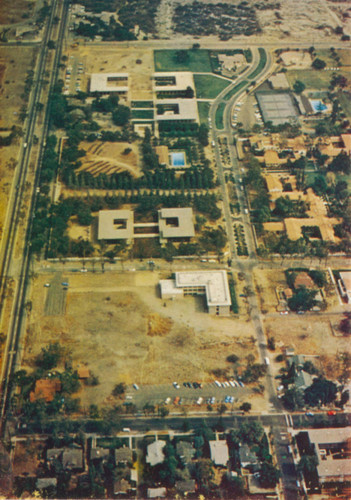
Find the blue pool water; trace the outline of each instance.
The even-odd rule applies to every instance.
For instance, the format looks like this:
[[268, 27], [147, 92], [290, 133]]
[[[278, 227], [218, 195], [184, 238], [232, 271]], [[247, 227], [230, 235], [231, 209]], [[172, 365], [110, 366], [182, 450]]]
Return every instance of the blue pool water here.
[[327, 106], [320, 100], [310, 100], [310, 102], [314, 111], [317, 112], [322, 112], [326, 110], [327, 108]]
[[177, 166], [185, 166], [185, 156], [184, 152], [177, 152], [175, 153], [171, 153], [172, 162], [172, 166], [176, 167]]

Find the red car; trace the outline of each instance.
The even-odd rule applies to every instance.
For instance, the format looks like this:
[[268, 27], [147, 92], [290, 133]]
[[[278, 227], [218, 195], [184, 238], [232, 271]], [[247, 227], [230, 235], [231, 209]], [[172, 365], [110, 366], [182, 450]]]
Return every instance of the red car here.
[[327, 412], [327, 414], [328, 416], [332, 416], [336, 415], [336, 411], [331, 410]]

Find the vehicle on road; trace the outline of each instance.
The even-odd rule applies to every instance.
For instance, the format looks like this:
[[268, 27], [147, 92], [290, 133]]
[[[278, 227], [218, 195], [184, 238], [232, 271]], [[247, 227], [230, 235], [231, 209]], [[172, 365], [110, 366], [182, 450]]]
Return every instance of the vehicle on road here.
[[69, 285], [69, 283], [67, 282], [63, 282], [60, 284], [64, 287], [68, 287]]
[[133, 387], [135, 390], [139, 390], [139, 386], [135, 383], [134, 382]]

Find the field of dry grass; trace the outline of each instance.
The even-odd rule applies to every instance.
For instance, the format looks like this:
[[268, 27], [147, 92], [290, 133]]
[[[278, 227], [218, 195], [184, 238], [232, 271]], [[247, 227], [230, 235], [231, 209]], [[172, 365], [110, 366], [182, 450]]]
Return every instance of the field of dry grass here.
[[257, 355], [254, 332], [250, 323], [241, 320], [213, 317], [205, 312], [203, 298], [189, 297], [164, 303], [159, 296], [158, 285], [159, 279], [168, 277], [155, 272], [131, 272], [133, 273], [79, 274], [72, 273], [61, 278], [69, 281], [65, 314], [54, 316], [45, 315], [45, 297], [50, 289], [43, 287], [44, 283], [52, 280], [52, 276], [42, 274], [34, 280], [32, 299], [33, 306], [28, 325], [23, 367], [30, 367], [34, 358], [44, 346], [51, 342], [58, 341], [70, 351], [74, 364], [83, 363], [101, 380], [97, 387], [86, 387], [79, 396], [85, 406], [91, 403], [101, 404], [108, 402], [112, 389], [116, 383], [123, 381], [127, 383], [154, 384], [170, 383], [174, 380], [182, 381], [191, 380], [213, 380], [212, 370], [228, 366], [225, 360], [229, 353], [235, 353], [242, 359], [250, 353]]
[[81, 159], [82, 165], [77, 171], [86, 171], [95, 176], [102, 174], [110, 175], [114, 173], [118, 173], [125, 171], [136, 177], [141, 176], [141, 169], [139, 166], [139, 153], [137, 144], [132, 144], [120, 142], [116, 143], [112, 142], [104, 142], [96, 141], [92, 143], [86, 142], [81, 142], [80, 147], [86, 151], [86, 156]]

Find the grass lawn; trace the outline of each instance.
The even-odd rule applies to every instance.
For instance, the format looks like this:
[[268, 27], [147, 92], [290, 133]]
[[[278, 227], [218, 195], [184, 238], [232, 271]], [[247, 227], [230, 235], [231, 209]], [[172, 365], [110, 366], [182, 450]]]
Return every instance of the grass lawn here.
[[254, 79], [262, 71], [266, 64], [267, 59], [267, 55], [265, 49], [261, 48], [257, 49], [259, 50], [260, 59], [258, 65], [254, 71], [248, 76], [248, 79]]
[[197, 104], [198, 106], [198, 110], [200, 122], [202, 124], [204, 124], [208, 125], [208, 118], [210, 106], [210, 103], [206, 102], [199, 102]]
[[328, 71], [310, 70], [293, 70], [287, 72], [286, 75], [289, 82], [292, 87], [296, 80], [299, 80], [305, 84], [307, 91], [311, 89], [327, 89], [329, 85], [332, 76], [332, 72]]
[[209, 52], [208, 50], [188, 50], [186, 51], [189, 56], [188, 60], [182, 63], [176, 62], [176, 56], [177, 50], [154, 50], [154, 63], [156, 72], [179, 71], [205, 72], [212, 73], [212, 69]]
[[351, 94], [340, 91], [337, 94], [338, 99], [341, 106], [343, 110], [348, 117], [351, 117], [351, 102], [350, 95]]
[[215, 76], [209, 75], [194, 75], [194, 79], [196, 91], [197, 98], [213, 99], [224, 89], [230, 84], [230, 81]]
[[247, 80], [244, 80], [235, 86], [225, 95], [224, 100], [227, 101], [232, 97], [238, 92], [248, 83]]
[[131, 113], [131, 117], [133, 118], [142, 119], [153, 119], [154, 115], [153, 110], [151, 109], [132, 109]]
[[226, 105], [224, 104], [226, 103], [220, 103], [216, 111], [215, 120], [217, 129], [222, 129], [224, 128], [223, 117], [224, 110]]

